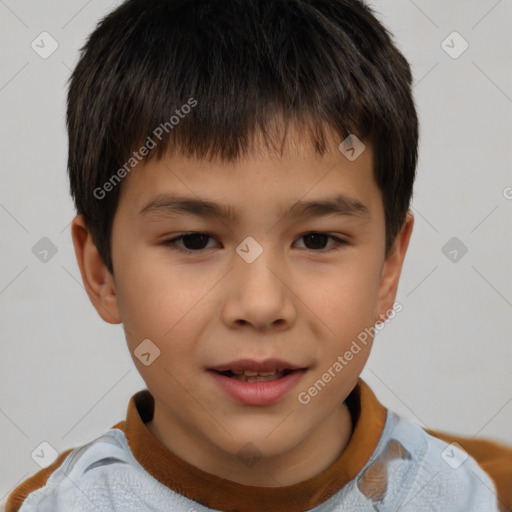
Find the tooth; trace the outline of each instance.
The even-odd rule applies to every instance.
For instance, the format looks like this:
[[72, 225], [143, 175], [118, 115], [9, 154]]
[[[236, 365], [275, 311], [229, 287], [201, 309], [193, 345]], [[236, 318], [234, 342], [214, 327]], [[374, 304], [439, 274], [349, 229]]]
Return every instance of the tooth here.
[[244, 375], [249, 377], [252, 376], [257, 376], [258, 374], [258, 372], [255, 372], [246, 370], [242, 373], [244, 373]]
[[274, 371], [264, 372], [259, 372], [258, 375], [263, 376], [271, 376], [275, 374], [276, 374], [276, 370], [272, 370]]
[[247, 382], [258, 382], [271, 381], [276, 379], [276, 377], [274, 376], [261, 376], [259, 375], [255, 377], [247, 377]]
[[275, 374], [273, 375], [264, 376], [260, 375], [254, 376], [239, 375], [235, 375], [231, 378], [241, 381], [250, 383], [257, 382], [270, 381], [278, 379], [282, 376]]
[[233, 374], [237, 375], [241, 375], [245, 372], [242, 370], [231, 370]]

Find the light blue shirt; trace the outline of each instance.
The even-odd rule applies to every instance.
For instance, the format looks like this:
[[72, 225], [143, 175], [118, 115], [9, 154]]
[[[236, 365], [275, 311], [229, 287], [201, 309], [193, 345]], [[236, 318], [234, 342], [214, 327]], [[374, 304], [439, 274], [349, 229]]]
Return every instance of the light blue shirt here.
[[[322, 504], [310, 510], [314, 512], [498, 512], [495, 484], [473, 458], [457, 447], [431, 436], [418, 426], [389, 410], [384, 429], [374, 452], [358, 475]], [[72, 451], [48, 479], [45, 486], [28, 494], [19, 512], [142, 512], [204, 512], [213, 510], [174, 491], [158, 481], [142, 467], [132, 454], [123, 431], [113, 427], [99, 438]]]

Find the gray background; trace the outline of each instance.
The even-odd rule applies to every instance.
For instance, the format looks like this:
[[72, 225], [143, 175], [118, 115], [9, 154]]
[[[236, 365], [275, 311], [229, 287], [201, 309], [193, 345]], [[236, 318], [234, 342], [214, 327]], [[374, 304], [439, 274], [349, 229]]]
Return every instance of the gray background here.
[[[385, 405], [422, 426], [470, 436], [489, 437], [512, 444], [512, 342], [512, 242], [510, 221], [512, 214], [512, 102], [511, 1], [384, 0], [371, 2], [413, 66], [415, 93], [421, 124], [420, 158], [413, 207], [416, 223], [397, 298], [404, 308], [378, 335], [369, 362], [362, 375]], [[145, 387], [125, 346], [122, 327], [104, 323], [92, 307], [82, 286], [68, 227], [74, 214], [66, 176], [67, 143], [65, 125], [66, 82], [77, 59], [79, 49], [99, 18], [119, 3], [104, 0], [72, 1], [0, 0], [1, 68], [0, 72], [1, 154], [0, 224], [1, 228], [0, 278], [1, 334], [0, 381], [0, 503], [17, 483], [40, 469], [30, 454], [45, 440], [59, 452], [94, 439], [124, 417], [130, 396]], [[45, 30], [59, 43], [56, 51], [44, 60], [30, 45]], [[31, 250], [44, 236], [51, 240], [58, 252], [41, 262]], [[470, 46], [460, 56], [463, 41], [452, 37], [441, 43], [456, 30]], [[456, 245], [443, 248], [454, 236]], [[463, 243], [468, 252], [462, 257]]]

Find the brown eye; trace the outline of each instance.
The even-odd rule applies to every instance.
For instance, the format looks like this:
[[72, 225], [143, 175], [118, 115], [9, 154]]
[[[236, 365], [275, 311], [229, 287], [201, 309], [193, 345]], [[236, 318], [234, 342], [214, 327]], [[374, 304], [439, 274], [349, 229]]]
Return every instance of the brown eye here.
[[205, 248], [208, 238], [211, 238], [207, 235], [202, 233], [192, 233], [194, 234], [182, 235], [181, 238], [183, 244], [187, 250], [200, 250]]
[[[301, 236], [298, 240], [304, 240], [304, 244], [306, 249], [311, 250], [317, 252], [321, 251], [328, 252], [339, 249], [341, 246], [346, 244], [345, 241], [335, 236], [320, 232], [312, 232]], [[325, 247], [329, 239], [334, 240], [334, 245], [333, 243], [329, 249]]]
[[[325, 248], [325, 244], [327, 243], [329, 236], [323, 233], [312, 233], [306, 235], [303, 237], [306, 242], [305, 245], [310, 249], [321, 249]], [[308, 241], [312, 245], [308, 247]]]
[[195, 233], [186, 233], [169, 240], [164, 241], [162, 245], [168, 246], [182, 252], [189, 253], [194, 253], [202, 251], [206, 249], [208, 239], [214, 239], [207, 233], [203, 233], [197, 232]]

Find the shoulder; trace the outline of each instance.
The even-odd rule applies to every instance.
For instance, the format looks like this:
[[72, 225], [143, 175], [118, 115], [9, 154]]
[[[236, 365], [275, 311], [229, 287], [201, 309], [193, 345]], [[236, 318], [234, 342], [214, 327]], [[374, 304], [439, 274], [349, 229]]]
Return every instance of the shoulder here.
[[12, 512], [30, 510], [39, 510], [41, 506], [46, 510], [70, 510], [75, 508], [66, 508], [62, 506], [66, 502], [73, 503], [78, 488], [82, 490], [89, 485], [93, 486], [106, 480], [99, 473], [91, 470], [108, 466], [116, 466], [116, 471], [132, 465], [131, 453], [127, 446], [124, 433], [116, 428], [112, 428], [100, 437], [82, 446], [62, 452], [53, 464], [41, 470], [17, 486], [9, 496], [5, 506], [5, 512]]
[[134, 456], [127, 441], [124, 430], [116, 425], [94, 441], [60, 455], [58, 460], [43, 474], [36, 474], [16, 488], [8, 499], [6, 512], [34, 512], [42, 510], [56, 512], [89, 512], [93, 510], [188, 510], [190, 502], [153, 477], [139, 462]]
[[499, 507], [502, 512], [512, 512], [512, 447], [499, 442], [487, 439], [466, 437], [461, 436], [429, 429], [425, 429], [428, 434], [445, 442], [458, 447], [469, 454], [478, 464], [492, 479], [497, 491]]
[[414, 423], [389, 410], [384, 430], [374, 453], [357, 479], [358, 490], [362, 493], [383, 511], [399, 509], [404, 512], [438, 511], [465, 512], [498, 512], [495, 487], [491, 479], [468, 453], [458, 447], [433, 436]]
[[64, 463], [67, 457], [74, 449], [68, 449], [60, 454], [52, 464], [36, 473], [32, 476], [25, 480], [12, 491], [8, 497], [3, 509], [0, 507], [0, 512], [15, 512], [19, 510], [27, 496], [36, 490], [44, 486], [49, 477]]

